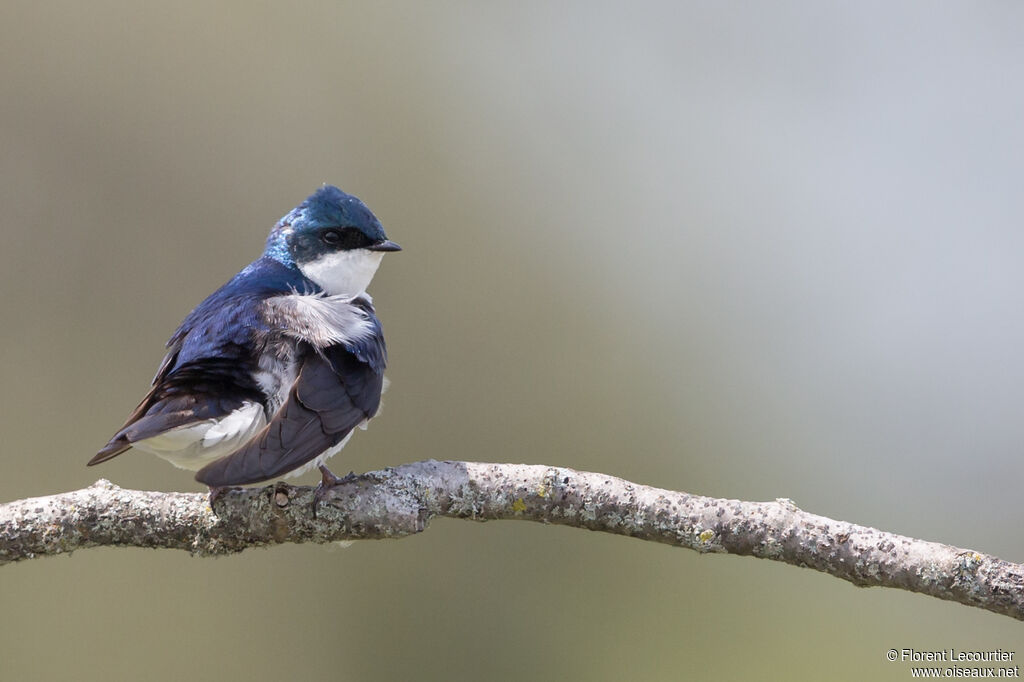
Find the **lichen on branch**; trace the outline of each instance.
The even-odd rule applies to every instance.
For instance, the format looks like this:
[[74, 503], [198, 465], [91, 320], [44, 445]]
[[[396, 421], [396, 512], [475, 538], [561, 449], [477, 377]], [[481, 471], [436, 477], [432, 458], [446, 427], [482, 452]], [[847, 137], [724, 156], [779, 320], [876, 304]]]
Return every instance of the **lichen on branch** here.
[[312, 488], [284, 484], [227, 490], [210, 506], [207, 495], [125, 490], [103, 480], [86, 489], [0, 504], [0, 564], [98, 546], [123, 546], [182, 549], [198, 556], [223, 555], [254, 547], [285, 543], [397, 538], [424, 531], [431, 519], [438, 516], [479, 520], [527, 520], [591, 529], [708, 552], [748, 555], [815, 569], [861, 586], [892, 587], [925, 594], [1024, 620], [1024, 566], [977, 552], [908, 537], [804, 512], [788, 499], [758, 502], [711, 498], [636, 484], [611, 476], [551, 466], [427, 460], [348, 478], [317, 498]]

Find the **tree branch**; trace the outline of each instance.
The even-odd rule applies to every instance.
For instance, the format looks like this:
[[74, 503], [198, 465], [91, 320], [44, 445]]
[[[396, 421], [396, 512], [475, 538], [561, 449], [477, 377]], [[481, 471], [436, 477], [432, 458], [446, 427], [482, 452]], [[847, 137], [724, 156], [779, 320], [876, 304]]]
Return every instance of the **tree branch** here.
[[435, 515], [478, 520], [521, 519], [579, 527], [660, 542], [699, 551], [750, 555], [815, 569], [861, 586], [886, 586], [917, 592], [1024, 620], [1024, 566], [973, 551], [906, 537], [802, 512], [789, 500], [754, 502], [710, 498], [635, 484], [612, 476], [539, 465], [496, 464], [429, 460], [353, 477], [328, 491], [315, 506], [313, 488], [285, 485], [227, 490], [210, 509], [206, 494], [145, 492], [121, 489], [103, 479], [86, 489], [0, 505], [0, 564], [96, 546], [125, 546], [184, 549], [197, 556], [225, 555], [251, 547], [293, 542], [325, 542], [359, 539], [397, 538], [423, 531]]

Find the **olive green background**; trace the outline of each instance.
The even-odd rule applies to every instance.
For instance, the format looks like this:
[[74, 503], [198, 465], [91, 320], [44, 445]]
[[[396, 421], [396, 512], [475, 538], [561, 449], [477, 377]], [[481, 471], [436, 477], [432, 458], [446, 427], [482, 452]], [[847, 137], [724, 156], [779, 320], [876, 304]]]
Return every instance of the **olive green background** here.
[[[392, 384], [383, 414], [333, 462], [339, 474], [431, 458], [558, 464], [693, 493], [761, 500], [788, 497], [811, 512], [1023, 560], [1024, 396], [1024, 131], [1024, 8], [1019, 3], [389, 2], [230, 3], [6, 2], [0, 5], [0, 372], [4, 445], [0, 500], [86, 487], [101, 476], [132, 489], [201, 490], [188, 474], [144, 453], [128, 453], [94, 470], [83, 465], [142, 397], [169, 334], [190, 308], [258, 254], [271, 224], [324, 181], [365, 199], [405, 251], [387, 257], [371, 289], [389, 340]], [[706, 556], [624, 538], [536, 524], [436, 521], [419, 537], [349, 547], [287, 546], [208, 561], [169, 551], [98, 549], [0, 568], [0, 680], [284, 679], [449, 680], [910, 679], [909, 664], [885, 662], [888, 648], [1009, 649], [1024, 657], [1024, 628], [1008, 618], [899, 591], [856, 588], [823, 574], [750, 558]]]

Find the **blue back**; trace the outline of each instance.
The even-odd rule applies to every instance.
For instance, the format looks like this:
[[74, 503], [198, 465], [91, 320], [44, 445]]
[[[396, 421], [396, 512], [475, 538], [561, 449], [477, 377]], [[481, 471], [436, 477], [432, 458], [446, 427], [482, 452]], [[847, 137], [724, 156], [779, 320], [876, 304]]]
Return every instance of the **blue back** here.
[[[258, 360], [252, 356], [253, 333], [270, 331], [263, 320], [261, 304], [266, 298], [294, 293], [305, 294], [321, 293], [322, 289], [298, 270], [270, 257], [263, 256], [245, 268], [196, 307], [185, 319], [167, 343], [168, 348], [180, 347], [171, 365], [163, 368], [169, 374], [186, 365], [197, 363], [208, 365], [223, 361], [238, 369], [252, 369]], [[386, 365], [386, 352], [381, 325], [372, 306], [368, 302], [356, 301], [357, 305], [366, 311], [374, 328], [373, 335], [343, 347], [378, 373], [383, 373]]]
[[250, 344], [253, 330], [267, 329], [261, 317], [260, 303], [268, 297], [293, 293], [316, 293], [322, 290], [314, 283], [303, 276], [299, 270], [264, 256], [250, 264], [196, 307], [185, 319], [168, 342], [168, 348], [181, 344], [178, 356], [171, 370], [194, 361], [220, 357], [240, 360]]

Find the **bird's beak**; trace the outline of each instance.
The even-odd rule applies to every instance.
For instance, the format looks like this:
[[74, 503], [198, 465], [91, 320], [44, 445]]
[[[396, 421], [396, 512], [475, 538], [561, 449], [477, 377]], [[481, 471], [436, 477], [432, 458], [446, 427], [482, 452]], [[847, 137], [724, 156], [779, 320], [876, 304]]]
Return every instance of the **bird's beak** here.
[[389, 240], [385, 240], [383, 241], [366, 247], [367, 249], [372, 251], [387, 252], [401, 251], [403, 249], [396, 243]]

